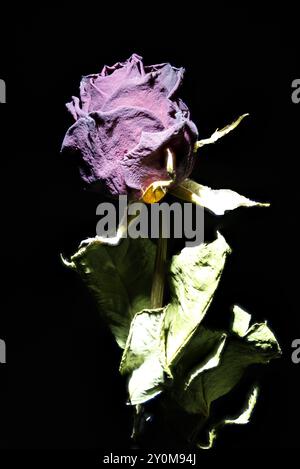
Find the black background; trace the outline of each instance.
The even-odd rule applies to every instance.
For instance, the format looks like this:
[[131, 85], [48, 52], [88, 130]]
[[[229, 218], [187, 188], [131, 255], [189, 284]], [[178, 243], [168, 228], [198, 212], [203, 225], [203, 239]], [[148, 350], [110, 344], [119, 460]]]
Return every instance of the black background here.
[[81, 76], [100, 71], [103, 65], [125, 60], [134, 52], [143, 56], [146, 64], [166, 62], [187, 68], [181, 96], [188, 106], [203, 139], [244, 112], [251, 114], [233, 133], [199, 153], [199, 163], [193, 177], [198, 181], [217, 188], [231, 188], [253, 199], [272, 202], [271, 209], [240, 209], [221, 218], [207, 214], [207, 229], [220, 229], [233, 249], [216, 298], [215, 308], [226, 311], [232, 303], [239, 303], [258, 320], [266, 319], [276, 334], [283, 350], [283, 357], [264, 368], [260, 375], [263, 388], [253, 421], [249, 426], [224, 429], [214, 451], [224, 448], [296, 448], [300, 446], [299, 437], [300, 405], [299, 390], [300, 365], [291, 362], [291, 342], [300, 336], [300, 322], [297, 301], [298, 286], [297, 263], [298, 245], [297, 214], [300, 104], [293, 104], [291, 98], [291, 81], [300, 77], [297, 26], [290, 17], [287, 26], [282, 18], [250, 14], [249, 10], [204, 10], [197, 7], [169, 11], [165, 16], [157, 6], [144, 5], [134, 8], [113, 6], [110, 10], [83, 4], [79, 8], [39, 7], [31, 10], [10, 12], [7, 31], [2, 33], [0, 75], [7, 82], [7, 104], [0, 105], [1, 141], [1, 292], [0, 336], [7, 344], [7, 365], [0, 365], [0, 446], [11, 449], [77, 449], [126, 450], [130, 447], [131, 413], [126, 404], [126, 382], [117, 374], [120, 352], [99, 317], [92, 299], [78, 277], [61, 264], [58, 253], [71, 254], [81, 239], [94, 234], [96, 221], [95, 210], [98, 198], [82, 191], [76, 174], [62, 158], [60, 148], [64, 134], [72, 121], [64, 106], [72, 95], [77, 95]]

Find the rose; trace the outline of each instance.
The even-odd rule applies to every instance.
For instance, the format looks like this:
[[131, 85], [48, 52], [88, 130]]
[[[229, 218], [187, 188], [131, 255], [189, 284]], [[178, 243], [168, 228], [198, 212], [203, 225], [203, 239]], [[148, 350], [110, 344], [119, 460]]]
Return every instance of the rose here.
[[[141, 198], [149, 186], [158, 181], [169, 181], [165, 184], [175, 185], [186, 179], [193, 169], [194, 157], [193, 149], [198, 135], [196, 127], [189, 117], [189, 111], [185, 104], [177, 97], [177, 91], [182, 81], [184, 69], [176, 68], [167, 63], [145, 67], [140, 56], [133, 54], [125, 63], [118, 63], [111, 67], [105, 66], [100, 74], [94, 74], [83, 77], [80, 87], [80, 99], [76, 97], [66, 105], [76, 121], [67, 132], [61, 149], [78, 157], [80, 173], [83, 180], [89, 187], [110, 196], [130, 195], [135, 199]], [[173, 161], [167, 161], [171, 154]]]

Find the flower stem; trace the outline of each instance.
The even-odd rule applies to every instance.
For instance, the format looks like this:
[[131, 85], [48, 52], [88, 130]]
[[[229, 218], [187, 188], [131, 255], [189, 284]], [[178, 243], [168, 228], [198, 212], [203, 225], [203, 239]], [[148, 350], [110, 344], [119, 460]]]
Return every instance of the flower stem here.
[[163, 306], [163, 302], [165, 279], [165, 267], [167, 255], [167, 238], [162, 237], [162, 220], [160, 220], [160, 235], [158, 240], [153, 278], [152, 284], [151, 297], [151, 308], [159, 308]]

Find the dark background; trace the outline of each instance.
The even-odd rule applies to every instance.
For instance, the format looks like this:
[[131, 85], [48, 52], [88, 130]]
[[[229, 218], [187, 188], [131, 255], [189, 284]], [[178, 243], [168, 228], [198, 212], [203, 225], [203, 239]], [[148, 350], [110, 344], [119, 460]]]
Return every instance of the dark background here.
[[169, 11], [165, 16], [157, 6], [144, 5], [132, 10], [116, 6], [110, 10], [82, 3], [80, 8], [39, 7], [31, 10], [10, 12], [7, 32], [2, 32], [0, 74], [7, 84], [7, 104], [0, 105], [1, 159], [1, 291], [0, 336], [7, 344], [7, 365], [0, 365], [0, 447], [12, 449], [81, 449], [113, 451], [130, 448], [131, 412], [126, 402], [126, 383], [118, 374], [119, 351], [101, 320], [92, 299], [78, 277], [60, 264], [59, 253], [72, 254], [82, 238], [94, 235], [96, 222], [95, 207], [100, 200], [95, 196], [82, 191], [76, 174], [60, 155], [60, 147], [65, 132], [72, 122], [63, 104], [77, 94], [81, 75], [99, 72], [103, 65], [125, 60], [134, 52], [143, 56], [146, 64], [166, 62], [187, 68], [181, 97], [188, 105], [201, 137], [206, 137], [241, 114], [249, 111], [250, 116], [230, 135], [199, 153], [199, 164], [193, 177], [200, 182], [218, 188], [231, 188], [253, 199], [272, 202], [271, 209], [241, 209], [220, 218], [207, 214], [207, 230], [219, 228], [233, 249], [214, 306], [226, 311], [232, 303], [239, 303], [258, 320], [267, 319], [283, 348], [283, 357], [263, 369], [259, 376], [263, 387], [254, 418], [249, 426], [224, 429], [214, 451], [224, 448], [296, 448], [300, 446], [299, 435], [300, 408], [299, 389], [300, 366], [291, 362], [291, 342], [300, 336], [300, 322], [297, 304], [298, 283], [297, 266], [298, 243], [297, 214], [300, 105], [291, 102], [291, 81], [300, 77], [296, 23], [289, 19], [288, 30], [283, 18], [249, 14], [248, 10], [190, 10]]

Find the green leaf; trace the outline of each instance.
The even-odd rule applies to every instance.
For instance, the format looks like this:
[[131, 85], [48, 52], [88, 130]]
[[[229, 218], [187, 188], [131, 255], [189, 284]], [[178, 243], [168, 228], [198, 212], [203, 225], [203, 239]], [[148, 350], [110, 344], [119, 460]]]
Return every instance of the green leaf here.
[[99, 310], [106, 320], [119, 346], [124, 349], [129, 330], [131, 321], [136, 313], [142, 309], [150, 307], [150, 297], [156, 248], [155, 244], [148, 239], [135, 239], [125, 238], [116, 246], [109, 246], [95, 242], [91, 242], [87, 246], [80, 248], [78, 252], [72, 256], [69, 266], [77, 271], [95, 296]]
[[[203, 322], [218, 285], [230, 247], [219, 233], [215, 241], [184, 249], [170, 260], [167, 273], [170, 289], [170, 303], [162, 308], [150, 309], [150, 299], [156, 247], [149, 239], [123, 239], [119, 245], [112, 247], [93, 241], [73, 255], [68, 265], [77, 271], [95, 296], [99, 308], [109, 325], [118, 343], [124, 350], [120, 366], [120, 373], [129, 375], [128, 387], [131, 404], [138, 407], [166, 390], [168, 398], [191, 416], [209, 424], [210, 411], [212, 403], [233, 389], [249, 365], [268, 363], [270, 359], [280, 356], [281, 351], [274, 335], [265, 322], [250, 325], [251, 315], [234, 305], [232, 326], [229, 331], [213, 330], [206, 327]], [[231, 423], [244, 423], [248, 421], [256, 400], [256, 394], [249, 399], [247, 409], [236, 419], [224, 419], [210, 430], [208, 448], [212, 444], [219, 426]]]
[[164, 323], [166, 350], [166, 368], [172, 368], [175, 364], [184, 348], [203, 319], [212, 300], [214, 294], [217, 287], [224, 267], [225, 261], [230, 249], [224, 238], [218, 233], [217, 239], [210, 243], [204, 243], [199, 246], [184, 248], [179, 255], [174, 256], [171, 261], [169, 277], [171, 296], [171, 303], [166, 312]]
[[252, 390], [249, 396], [245, 407], [237, 417], [229, 419], [229, 418], [222, 420], [211, 428], [209, 430], [207, 434], [208, 439], [207, 443], [198, 443], [198, 447], [202, 449], [211, 449], [217, 437], [217, 431], [225, 425], [234, 424], [241, 425], [248, 424], [249, 422], [256, 404], [259, 390], [256, 385]]
[[251, 315], [238, 306], [236, 304], [233, 308], [233, 316], [232, 331], [241, 337], [244, 337], [247, 333], [251, 319]]
[[[145, 402], [161, 391], [165, 380], [164, 371], [169, 371], [169, 365], [174, 365], [172, 360], [168, 361], [172, 353], [178, 354], [188, 342], [193, 332], [203, 318], [217, 286], [224, 264], [226, 256], [230, 249], [222, 236], [219, 233], [217, 238], [214, 242], [184, 249], [179, 255], [172, 258], [168, 274], [171, 288], [171, 304], [162, 309], [152, 310], [145, 310], [137, 313], [133, 320], [122, 359], [120, 369], [122, 374], [130, 373], [129, 386], [130, 400], [132, 404], [139, 404]], [[202, 345], [204, 349], [210, 342], [207, 337]], [[225, 334], [217, 333], [218, 339]], [[197, 357], [199, 358], [199, 349]]]
[[[269, 363], [270, 359], [279, 357], [281, 353], [280, 347], [273, 333], [268, 327], [266, 323], [253, 324], [245, 333], [243, 337], [237, 335], [233, 332], [224, 340], [220, 334], [218, 343], [210, 351], [205, 359], [200, 362], [197, 366], [187, 372], [185, 379], [180, 382], [179, 389], [175, 395], [178, 401], [189, 413], [200, 413], [208, 416], [210, 412], [210, 407], [212, 402], [231, 391], [239, 381], [244, 373], [245, 369], [252, 364], [264, 364]], [[209, 331], [202, 327], [200, 327], [195, 338], [198, 345], [205, 342], [208, 335], [215, 335], [216, 331]], [[241, 308], [234, 307], [234, 314], [240, 314]], [[249, 313], [243, 312], [244, 317]], [[234, 321], [234, 327], [236, 327], [236, 322]], [[199, 350], [201, 354], [201, 346]]]
[[196, 204], [207, 209], [215, 215], [224, 215], [225, 211], [230, 211], [240, 207], [252, 207], [256, 206], [263, 207], [269, 207], [270, 203], [262, 203], [251, 200], [246, 197], [241, 195], [236, 192], [229, 189], [213, 189], [207, 186], [202, 185], [190, 179], [187, 179], [171, 190], [172, 194], [182, 199]]
[[164, 369], [162, 361], [164, 357], [163, 343], [161, 337], [162, 323], [166, 308], [160, 308], [151, 310], [144, 310], [136, 314], [132, 322], [125, 349], [121, 360], [120, 371], [123, 374], [130, 374], [128, 386], [130, 401], [133, 405], [141, 404], [154, 397], [161, 392], [164, 381]]
[[237, 118], [236, 120], [222, 128], [223, 129], [216, 129], [216, 130], [210, 137], [206, 139], [202, 139], [196, 142], [195, 147], [196, 152], [197, 151], [199, 147], [200, 148], [205, 145], [214, 143], [221, 138], [226, 135], [237, 127], [244, 118], [250, 114], [246, 113]]

